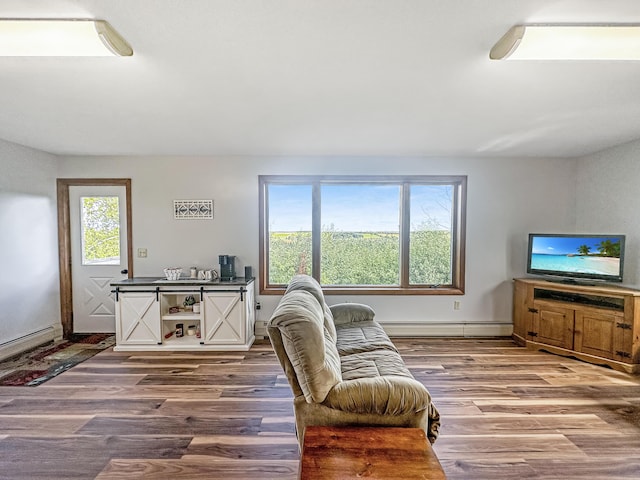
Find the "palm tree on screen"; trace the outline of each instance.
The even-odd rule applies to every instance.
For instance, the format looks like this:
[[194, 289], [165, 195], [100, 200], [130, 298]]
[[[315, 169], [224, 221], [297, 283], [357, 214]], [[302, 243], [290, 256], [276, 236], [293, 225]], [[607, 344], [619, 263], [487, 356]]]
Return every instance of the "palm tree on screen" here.
[[580, 255], [588, 255], [591, 249], [592, 248], [586, 245], [580, 245], [577, 250]]
[[620, 257], [620, 242], [613, 242], [608, 239], [602, 241], [598, 244], [596, 246], [600, 254], [600, 255], [610, 257]]

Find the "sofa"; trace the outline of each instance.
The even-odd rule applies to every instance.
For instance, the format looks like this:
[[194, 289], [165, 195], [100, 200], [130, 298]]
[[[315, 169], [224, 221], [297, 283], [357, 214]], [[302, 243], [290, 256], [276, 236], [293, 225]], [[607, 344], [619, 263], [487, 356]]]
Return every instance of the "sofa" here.
[[426, 387], [414, 378], [404, 363], [398, 351], [379, 323], [374, 320], [374, 311], [367, 305], [352, 303], [337, 304], [330, 307], [326, 304], [321, 287], [315, 279], [306, 275], [295, 275], [267, 324], [268, 335], [293, 392], [293, 401], [297, 436], [301, 448], [303, 444], [305, 428], [310, 425], [345, 426], [384, 426], [422, 428], [431, 443], [436, 441], [440, 424], [439, 414]]

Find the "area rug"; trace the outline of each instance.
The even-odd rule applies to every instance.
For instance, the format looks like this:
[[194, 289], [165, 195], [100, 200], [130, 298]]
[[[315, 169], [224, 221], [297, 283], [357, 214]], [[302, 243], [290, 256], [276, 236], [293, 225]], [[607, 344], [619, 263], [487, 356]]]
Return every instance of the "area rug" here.
[[115, 336], [111, 334], [90, 334], [86, 335], [74, 334], [70, 339], [51, 342], [19, 355], [0, 362], [0, 386], [37, 386], [77, 365], [105, 349], [115, 345]]

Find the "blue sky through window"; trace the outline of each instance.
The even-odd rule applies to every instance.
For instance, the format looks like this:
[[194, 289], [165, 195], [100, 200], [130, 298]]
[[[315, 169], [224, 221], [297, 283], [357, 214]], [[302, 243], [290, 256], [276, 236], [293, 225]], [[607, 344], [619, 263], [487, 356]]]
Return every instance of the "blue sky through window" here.
[[[337, 231], [364, 232], [368, 231], [383, 232], [398, 232], [400, 220], [400, 185], [344, 184], [322, 185], [322, 222], [323, 230], [331, 226]], [[286, 185], [270, 184], [269, 189], [269, 230], [284, 232], [311, 231], [312, 189], [311, 185]], [[411, 222], [412, 230], [425, 223], [436, 225], [438, 229], [451, 229], [452, 185], [412, 185], [411, 190]]]
[[309, 185], [281, 185], [273, 184], [269, 186], [269, 230], [273, 232], [286, 232], [311, 231], [312, 227], [311, 219], [312, 205], [312, 187]]
[[326, 185], [322, 186], [322, 221], [323, 231], [331, 228], [337, 231], [373, 232], [399, 232], [400, 221], [399, 217], [400, 187], [396, 185]]

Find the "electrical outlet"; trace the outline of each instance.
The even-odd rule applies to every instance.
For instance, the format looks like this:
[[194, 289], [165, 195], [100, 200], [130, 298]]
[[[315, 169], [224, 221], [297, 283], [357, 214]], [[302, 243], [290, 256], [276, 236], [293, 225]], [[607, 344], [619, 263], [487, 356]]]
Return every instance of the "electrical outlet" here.
[[138, 251], [138, 258], [146, 258], [147, 256], [147, 249], [145, 248], [138, 248], [137, 253]]
[[453, 306], [454, 310], [460, 310], [461, 302], [459, 301], [454, 301], [454, 305]]

